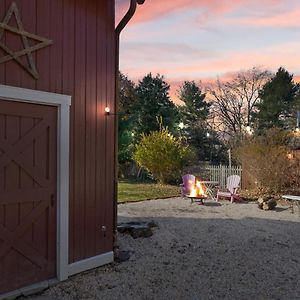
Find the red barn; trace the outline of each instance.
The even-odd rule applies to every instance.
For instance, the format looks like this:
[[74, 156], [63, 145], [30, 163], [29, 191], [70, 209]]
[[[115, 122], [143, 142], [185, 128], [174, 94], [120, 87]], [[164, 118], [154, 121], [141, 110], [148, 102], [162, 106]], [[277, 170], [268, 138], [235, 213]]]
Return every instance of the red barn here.
[[[105, 108], [109, 107], [111, 112], [115, 112], [115, 87], [118, 58], [118, 42], [119, 32], [115, 30], [115, 5], [113, 0], [0, 0], [0, 296], [15, 290], [22, 294], [22, 288], [39, 283], [48, 284], [51, 279], [65, 280], [69, 276], [113, 261], [113, 253], [115, 210], [115, 114], [105, 114]], [[131, 10], [119, 28], [123, 29], [135, 10], [136, 0], [131, 0]]]

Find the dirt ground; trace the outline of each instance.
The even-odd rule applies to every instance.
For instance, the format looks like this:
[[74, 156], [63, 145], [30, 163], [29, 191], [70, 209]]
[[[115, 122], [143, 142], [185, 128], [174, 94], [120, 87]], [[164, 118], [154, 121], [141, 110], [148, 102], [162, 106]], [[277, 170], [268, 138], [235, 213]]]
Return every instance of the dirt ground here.
[[255, 203], [243, 204], [231, 204], [227, 202], [218, 203], [206, 200], [206, 205], [190, 204], [189, 200], [180, 198], [164, 199], [123, 205], [119, 205], [119, 222], [140, 220], [141, 221], [154, 220], [160, 227], [154, 229], [153, 237], [134, 239], [128, 235], [119, 235], [120, 250], [131, 250], [131, 257], [129, 261], [114, 264], [96, 269], [73, 277], [69, 280], [50, 289], [31, 299], [126, 299], [130, 300], [139, 299], [244, 299], [300, 299], [300, 214], [296, 209], [294, 214], [286, 207], [279, 207], [274, 211], [260, 211]]

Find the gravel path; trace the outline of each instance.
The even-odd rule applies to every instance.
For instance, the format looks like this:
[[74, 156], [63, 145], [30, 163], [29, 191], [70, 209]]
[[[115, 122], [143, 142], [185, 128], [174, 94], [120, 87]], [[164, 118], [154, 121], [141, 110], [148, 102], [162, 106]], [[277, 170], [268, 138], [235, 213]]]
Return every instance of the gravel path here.
[[237, 204], [208, 202], [204, 205], [190, 204], [188, 200], [175, 198], [164, 200], [155, 200], [119, 206], [119, 220], [123, 222], [138, 220], [154, 220], [160, 227], [154, 229], [154, 235], [146, 239], [135, 239], [127, 235], [119, 235], [119, 243], [121, 250], [130, 250], [132, 254], [129, 261], [100, 268], [74, 277], [69, 280], [54, 287], [34, 299], [126, 299], [130, 300], [141, 299], [248, 299], [300, 299], [300, 219], [297, 209], [294, 215], [285, 207], [280, 207], [275, 211], [260, 211], [255, 204]]

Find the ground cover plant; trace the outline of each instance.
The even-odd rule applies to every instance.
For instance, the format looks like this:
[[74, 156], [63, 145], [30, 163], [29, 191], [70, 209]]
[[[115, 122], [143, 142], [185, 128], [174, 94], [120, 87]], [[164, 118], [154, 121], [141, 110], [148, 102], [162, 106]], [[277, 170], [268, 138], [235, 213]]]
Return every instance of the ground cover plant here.
[[179, 187], [177, 186], [157, 184], [147, 184], [137, 183], [123, 182], [119, 182], [118, 187], [118, 203], [133, 202], [151, 199], [171, 197], [175, 197], [179, 196]]

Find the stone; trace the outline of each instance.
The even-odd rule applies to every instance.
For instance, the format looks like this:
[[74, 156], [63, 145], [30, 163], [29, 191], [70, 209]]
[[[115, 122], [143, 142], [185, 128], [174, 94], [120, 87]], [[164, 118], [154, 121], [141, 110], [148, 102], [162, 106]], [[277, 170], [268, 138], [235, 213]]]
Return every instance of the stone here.
[[151, 222], [132, 222], [122, 223], [118, 224], [117, 228], [118, 232], [123, 234], [128, 233], [134, 238], [138, 238], [142, 237], [145, 238], [149, 237], [153, 235], [152, 228], [154, 227], [158, 227], [158, 225], [153, 221], [149, 221]]
[[128, 225], [126, 224], [118, 224], [117, 226], [117, 230], [118, 232], [123, 234], [127, 232], [128, 232]]
[[152, 220], [153, 221], [148, 222], [148, 226], [152, 228], [158, 228], [158, 224], [156, 222]]
[[145, 238], [149, 237], [153, 235], [153, 233], [151, 229], [148, 225], [135, 225], [131, 227], [129, 233], [130, 231], [131, 236], [136, 239], [141, 237]]
[[118, 251], [115, 256], [115, 261], [119, 263], [121, 263], [129, 260], [131, 255], [131, 252], [129, 251]]

